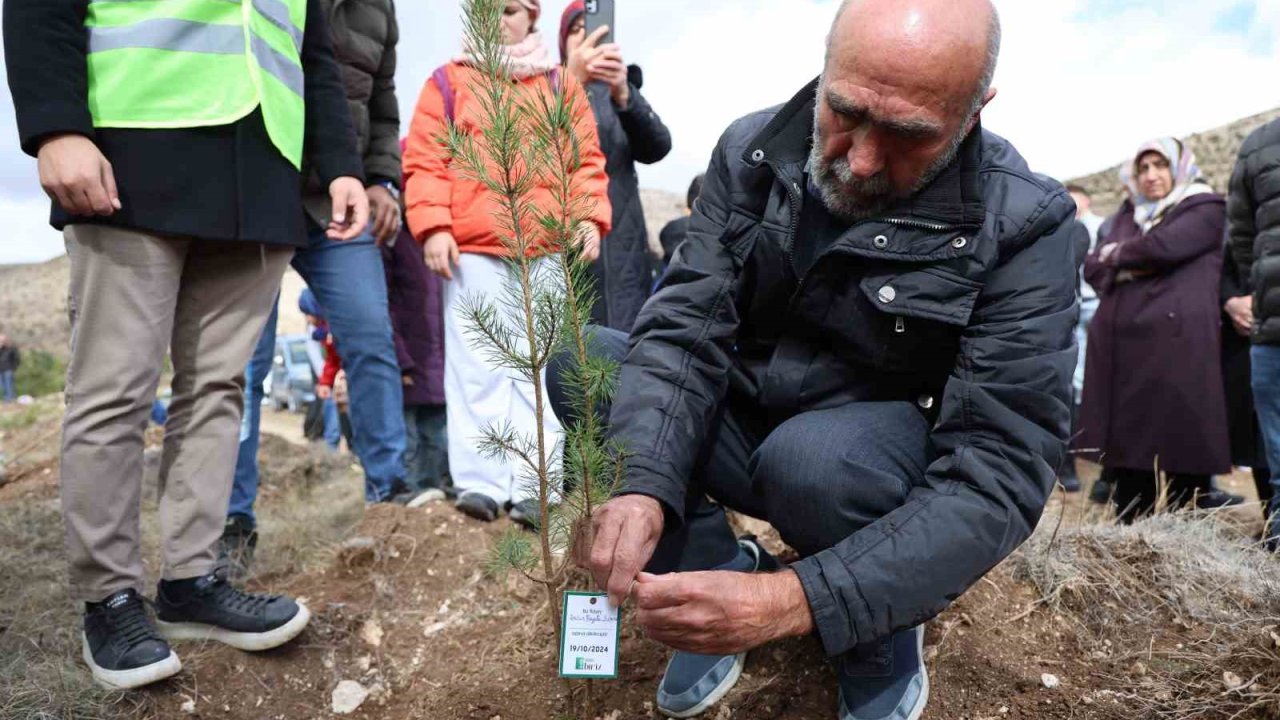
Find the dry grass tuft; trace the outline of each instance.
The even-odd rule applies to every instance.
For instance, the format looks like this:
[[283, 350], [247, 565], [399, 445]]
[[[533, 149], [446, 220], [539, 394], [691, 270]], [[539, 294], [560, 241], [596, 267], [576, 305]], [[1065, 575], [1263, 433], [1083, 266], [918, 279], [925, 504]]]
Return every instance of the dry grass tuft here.
[[1233, 718], [1280, 717], [1280, 583], [1274, 558], [1245, 542], [1222, 523], [1200, 513], [1160, 514], [1129, 526], [1098, 524], [1038, 534], [1010, 561], [1014, 574], [1034, 583], [1042, 595], [1041, 603], [1078, 626], [1082, 643], [1093, 642], [1094, 657], [1113, 668], [1124, 668], [1123, 677], [1108, 677], [1131, 690], [1126, 698], [1144, 711], [1144, 717], [1193, 718]]

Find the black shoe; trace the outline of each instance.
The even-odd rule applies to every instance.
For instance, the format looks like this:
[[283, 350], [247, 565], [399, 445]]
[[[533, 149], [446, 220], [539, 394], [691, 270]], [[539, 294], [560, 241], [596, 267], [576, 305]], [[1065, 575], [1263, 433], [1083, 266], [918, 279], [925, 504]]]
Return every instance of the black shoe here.
[[1090, 502], [1102, 505], [1110, 504], [1113, 488], [1111, 481], [1098, 478], [1094, 483], [1091, 489], [1089, 497]]
[[99, 603], [86, 603], [82, 641], [84, 659], [97, 683], [111, 689], [125, 690], [139, 687], [165, 679], [179, 673], [182, 667], [178, 657], [160, 635], [146, 609], [143, 598], [132, 589], [119, 592]]
[[512, 521], [521, 526], [530, 530], [536, 531], [540, 522], [540, 505], [538, 500], [534, 499], [528, 499], [514, 503], [509, 512], [509, 516]]
[[470, 517], [487, 522], [492, 522], [498, 517], [499, 507], [496, 501], [481, 493], [473, 491], [466, 491], [461, 494], [456, 502], [455, 507], [462, 512]]
[[1243, 497], [1227, 492], [1216, 487], [1206, 492], [1197, 494], [1196, 499], [1196, 505], [1198, 509], [1205, 510], [1216, 509], [1241, 505], [1246, 501]]
[[170, 640], [214, 640], [242, 650], [254, 652], [277, 648], [298, 636], [310, 621], [310, 613], [306, 607], [284, 596], [246, 593], [234, 587], [224, 577], [212, 574], [199, 578], [176, 581], [160, 581], [157, 593], [156, 606], [159, 631]]
[[230, 515], [227, 520], [219, 544], [219, 566], [227, 568], [228, 576], [233, 582], [241, 583], [250, 576], [258, 538], [254, 525], [250, 519], [241, 515]]
[[1073, 474], [1065, 476], [1061, 477], [1060, 476], [1059, 481], [1066, 493], [1077, 493], [1082, 490], [1082, 486], [1077, 476]]

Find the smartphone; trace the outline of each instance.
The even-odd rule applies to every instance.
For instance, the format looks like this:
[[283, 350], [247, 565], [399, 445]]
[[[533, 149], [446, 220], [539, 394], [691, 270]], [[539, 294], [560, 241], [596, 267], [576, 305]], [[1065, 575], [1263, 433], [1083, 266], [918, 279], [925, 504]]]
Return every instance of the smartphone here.
[[585, 0], [585, 32], [588, 37], [599, 27], [608, 26], [610, 31], [601, 39], [600, 44], [612, 43], [616, 41], [615, 10], [615, 0]]

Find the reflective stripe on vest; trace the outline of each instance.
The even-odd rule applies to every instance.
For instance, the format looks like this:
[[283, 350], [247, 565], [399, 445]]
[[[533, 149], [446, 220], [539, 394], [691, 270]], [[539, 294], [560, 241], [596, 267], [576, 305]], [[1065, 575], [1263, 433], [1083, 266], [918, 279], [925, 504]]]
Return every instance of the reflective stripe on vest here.
[[89, 104], [95, 127], [176, 128], [232, 124], [260, 107], [268, 134], [279, 151], [296, 167], [301, 167], [305, 117], [305, 79], [300, 57], [305, 25], [307, 0], [91, 0], [85, 19], [88, 35]]

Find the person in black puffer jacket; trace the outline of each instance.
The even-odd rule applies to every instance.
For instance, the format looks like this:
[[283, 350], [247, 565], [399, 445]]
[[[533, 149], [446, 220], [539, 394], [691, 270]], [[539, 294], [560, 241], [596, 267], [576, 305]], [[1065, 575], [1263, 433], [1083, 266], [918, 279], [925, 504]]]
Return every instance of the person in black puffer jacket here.
[[[622, 488], [599, 507], [576, 555], [616, 605], [628, 598], [647, 637], [676, 650], [659, 685], [656, 708], [670, 717], [692, 717], [720, 699], [741, 675], [747, 651], [784, 637], [815, 633], [836, 666], [841, 720], [921, 717], [928, 696], [922, 626], [1019, 546], [1036, 526], [1065, 456], [1076, 353], [1075, 206], [1062, 185], [1033, 172], [1010, 143], [981, 127], [1001, 34], [994, 8], [985, 0], [852, 0], [842, 5], [829, 39], [825, 72], [784, 105], [747, 115], [726, 130], [713, 154], [687, 236], [628, 337], [603, 328], [593, 331], [594, 350], [621, 363], [609, 421], [609, 438], [625, 451]], [[777, 562], [752, 541], [733, 536], [725, 507], [768, 521], [801, 558], [779, 572]], [[560, 379], [574, 362], [566, 353], [548, 371], [551, 404], [572, 421]]]
[[561, 19], [560, 44], [562, 62], [586, 87], [596, 121], [601, 148], [607, 159], [606, 169], [609, 179], [609, 195], [613, 210], [613, 229], [603, 242], [600, 257], [593, 267], [597, 285], [597, 301], [591, 314], [594, 323], [628, 333], [651, 290], [653, 261], [648, 250], [648, 237], [635, 163], [652, 164], [661, 161], [672, 149], [671, 133], [640, 92], [643, 77], [639, 67], [625, 65], [617, 44], [599, 44], [599, 36], [586, 37], [584, 1], [578, 0], [567, 7]]
[[[1275, 120], [1253, 132], [1243, 143], [1231, 181], [1228, 203], [1228, 218], [1231, 250], [1239, 267], [1239, 278], [1252, 298], [1251, 314], [1252, 326], [1251, 341], [1252, 383], [1259, 424], [1265, 444], [1273, 491], [1280, 487], [1280, 120]], [[1273, 492], [1266, 535], [1268, 548], [1280, 551], [1280, 518], [1276, 518], [1280, 504]]]

